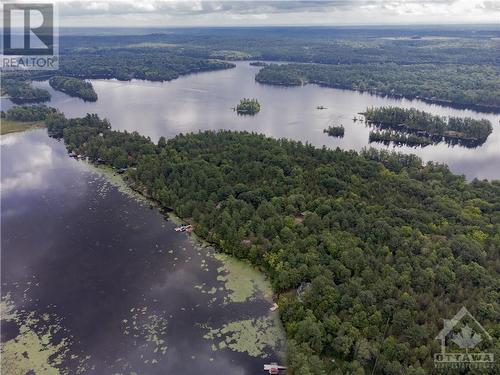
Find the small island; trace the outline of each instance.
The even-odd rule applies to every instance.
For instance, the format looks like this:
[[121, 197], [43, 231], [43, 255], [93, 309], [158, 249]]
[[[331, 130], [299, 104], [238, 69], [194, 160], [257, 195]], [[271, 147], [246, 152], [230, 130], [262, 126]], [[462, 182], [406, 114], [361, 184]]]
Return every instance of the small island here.
[[467, 147], [476, 147], [484, 143], [492, 131], [492, 126], [490, 121], [484, 119], [478, 120], [470, 118], [450, 117], [446, 118], [412, 108], [410, 109], [388, 106], [389, 107], [372, 108], [368, 108], [364, 114], [366, 123], [381, 131], [372, 131], [370, 134], [370, 141], [385, 142], [392, 142], [404, 144], [425, 146], [431, 144], [436, 144], [443, 141], [453, 145], [458, 144]]
[[72, 77], [55, 76], [49, 79], [50, 86], [56, 90], [64, 93], [73, 97], [78, 97], [86, 101], [92, 102], [97, 101], [97, 94], [94, 90], [92, 83], [88, 82], [84, 80]]
[[252, 61], [254, 62], [250, 62], [249, 65], [252, 66], [261, 67], [265, 67], [269, 65], [270, 64], [260, 61]]
[[330, 126], [326, 129], [323, 130], [323, 132], [328, 134], [330, 136], [342, 138], [344, 135], [345, 130], [343, 125], [339, 125], [341, 126]]
[[260, 110], [260, 103], [256, 100], [258, 99], [253, 99], [243, 98], [245, 99], [241, 99], [239, 104], [237, 105], [236, 110], [237, 113], [243, 115], [253, 115], [257, 114]]

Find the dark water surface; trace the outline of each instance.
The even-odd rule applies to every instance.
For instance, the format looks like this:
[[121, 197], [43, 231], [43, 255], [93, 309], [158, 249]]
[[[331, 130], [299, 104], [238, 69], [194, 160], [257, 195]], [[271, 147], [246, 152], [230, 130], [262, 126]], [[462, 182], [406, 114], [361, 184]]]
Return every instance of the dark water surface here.
[[[416, 100], [397, 100], [366, 94], [311, 85], [287, 88], [264, 85], [255, 82], [254, 77], [259, 68], [250, 66], [248, 62], [238, 62], [236, 69], [190, 75], [168, 82], [97, 80], [92, 81], [99, 98], [96, 103], [87, 103], [51, 89], [47, 82], [36, 83], [40, 87], [48, 89], [53, 96], [49, 105], [59, 108], [70, 117], [85, 115], [88, 111], [109, 118], [114, 129], [135, 130], [156, 140], [161, 136], [172, 137], [181, 132], [193, 132], [206, 129], [228, 129], [254, 131], [275, 137], [284, 137], [311, 143], [317, 146], [359, 150], [367, 146], [394, 149], [390, 146], [368, 142], [369, 129], [359, 122], [353, 122], [353, 116], [371, 106], [397, 105], [404, 107], [413, 107], [443, 116], [464, 116], [489, 119], [495, 128], [485, 144], [473, 150], [459, 146], [451, 147], [444, 143], [423, 148], [394, 147], [401, 152], [418, 154], [425, 161], [435, 161], [445, 163], [457, 174], [464, 174], [470, 179], [475, 178], [500, 179], [500, 115], [461, 110], [426, 103]], [[256, 97], [262, 105], [261, 112], [254, 117], [237, 116], [231, 109], [244, 97]], [[332, 124], [345, 126], [345, 137], [341, 139], [329, 137], [322, 130]], [[12, 104], [5, 98], [1, 104], [7, 108]], [[326, 110], [317, 110], [316, 106], [326, 106]]]
[[[271, 344], [261, 347], [265, 359], [258, 357], [252, 348], [244, 348], [250, 336], [238, 329], [249, 326], [261, 326], [252, 334], [266, 343], [265, 336], [274, 329], [275, 315], [269, 315], [270, 301], [258, 291], [241, 303], [228, 300], [232, 292], [224, 278], [231, 269], [215, 258], [213, 250], [199, 247], [184, 234], [173, 232], [174, 224], [165, 220], [158, 211], [122, 192], [87, 165], [68, 157], [63, 144], [47, 137], [45, 130], [26, 132], [1, 137], [2, 273], [2, 337], [3, 347], [2, 367], [15, 366], [15, 371], [34, 369], [37, 375], [57, 373], [117, 374], [254, 374], [262, 372], [263, 363], [277, 359]], [[211, 328], [216, 340], [203, 337]], [[219, 338], [216, 330], [229, 323]], [[252, 285], [243, 272], [240, 281]]]

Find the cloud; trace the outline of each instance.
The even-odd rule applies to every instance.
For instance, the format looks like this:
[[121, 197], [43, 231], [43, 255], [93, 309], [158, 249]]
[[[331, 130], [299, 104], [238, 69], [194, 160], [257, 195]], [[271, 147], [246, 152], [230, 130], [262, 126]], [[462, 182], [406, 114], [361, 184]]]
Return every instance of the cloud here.
[[[79, 16], [99, 14], [104, 11], [109, 14], [165, 13], [169, 15], [195, 15], [217, 13], [252, 14], [273, 13], [283, 13], [301, 11], [314, 11], [318, 12], [335, 7], [352, 7], [354, 2], [345, 0], [329, 1], [284, 1], [280, 0], [268, 1], [253, 1], [249, 0], [241, 1], [172, 1], [144, 0], [139, 2], [135, 1], [75, 1], [67, 0], [58, 2], [60, 6], [60, 14], [64, 16]], [[369, 3], [374, 2], [371, 0], [362, 0], [361, 3]]]
[[403, 22], [411, 22], [411, 16], [416, 23], [435, 20], [446, 22], [480, 22], [483, 18], [485, 22], [497, 20], [500, 14], [500, 6], [498, 1], [486, 0], [331, 0], [319, 1], [315, 0], [303, 1], [276, 0], [256, 1], [249, 0], [229, 1], [210, 1], [150, 0], [86, 1], [58, 0], [60, 19], [79, 19], [92, 25], [92, 17], [97, 17], [94, 22], [98, 19], [108, 19], [111, 27], [115, 22], [122, 22], [125, 27], [140, 21], [145, 26], [157, 26], [158, 23], [163, 26], [162, 21], [176, 22], [187, 25], [208, 22], [225, 24], [230, 20], [256, 20], [279, 23], [286, 22], [291, 23], [310, 20], [317, 23], [323, 18], [325, 23], [330, 20], [354, 24], [358, 20], [368, 19], [380, 23], [398, 23], [398, 17], [404, 16]]
[[487, 11], [491, 11], [495, 12], [500, 13], [500, 1], [485, 1], [478, 4], [477, 3], [477, 7], [483, 9]]

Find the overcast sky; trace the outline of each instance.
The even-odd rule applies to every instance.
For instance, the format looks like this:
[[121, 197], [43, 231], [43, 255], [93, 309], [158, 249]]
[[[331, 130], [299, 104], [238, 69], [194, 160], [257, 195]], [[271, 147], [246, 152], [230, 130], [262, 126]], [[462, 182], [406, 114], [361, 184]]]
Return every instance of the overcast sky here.
[[162, 0], [86, 1], [56, 0], [59, 6], [60, 26], [82, 26], [159, 27], [184, 26], [239, 26], [262, 25], [361, 25], [386, 24], [446, 24], [469, 23], [500, 23], [500, 0], [342, 0], [320, 1], [193, 1]]

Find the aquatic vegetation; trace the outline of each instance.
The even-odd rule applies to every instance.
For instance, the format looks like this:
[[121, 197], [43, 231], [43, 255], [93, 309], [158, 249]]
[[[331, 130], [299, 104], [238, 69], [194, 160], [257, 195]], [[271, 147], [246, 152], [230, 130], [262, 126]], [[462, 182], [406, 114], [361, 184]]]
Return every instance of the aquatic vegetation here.
[[260, 295], [267, 299], [271, 298], [272, 294], [272, 288], [270, 283], [263, 273], [254, 268], [249, 262], [243, 261], [222, 253], [215, 253], [214, 257], [222, 263], [222, 266], [218, 268], [219, 275], [216, 280], [224, 282], [226, 290], [229, 292], [225, 303], [234, 302], [244, 302], [258, 295]]
[[123, 178], [122, 175], [118, 174], [115, 169], [105, 165], [97, 165], [89, 163], [86, 163], [91, 171], [99, 174], [104, 177], [109, 184], [117, 188], [119, 191], [143, 204], [152, 204], [153, 202], [141, 194], [132, 189]]
[[234, 351], [246, 353], [251, 356], [264, 358], [268, 357], [267, 350], [273, 350], [281, 346], [284, 341], [284, 337], [280, 328], [280, 322], [276, 315], [252, 319], [247, 319], [230, 322], [219, 328], [203, 327], [209, 331], [203, 337], [208, 340], [213, 340], [212, 351], [221, 350], [227, 348]]
[[[1, 363], [2, 373], [13, 375], [25, 375], [29, 373], [49, 375], [70, 374], [69, 370], [63, 366], [63, 361], [68, 357], [72, 340], [60, 323], [60, 318], [48, 313], [38, 316], [33, 312], [18, 311], [8, 294], [2, 297], [0, 305], [0, 313], [2, 322], [14, 322], [18, 328], [18, 334], [1, 345]], [[72, 354], [71, 359], [80, 364], [75, 373], [79, 374], [84, 371], [86, 358], [79, 360], [78, 356]], [[58, 337], [63, 332], [63, 338], [57, 341], [54, 337], [57, 333]]]
[[[168, 320], [160, 314], [148, 312], [147, 306], [130, 308], [130, 316], [122, 321], [124, 335], [131, 335], [135, 338], [143, 341], [139, 346], [152, 350], [147, 352], [157, 353], [162, 355], [166, 354], [168, 347], [165, 340], [168, 326]], [[145, 359], [145, 363], [155, 363], [159, 360], [157, 358]]]

